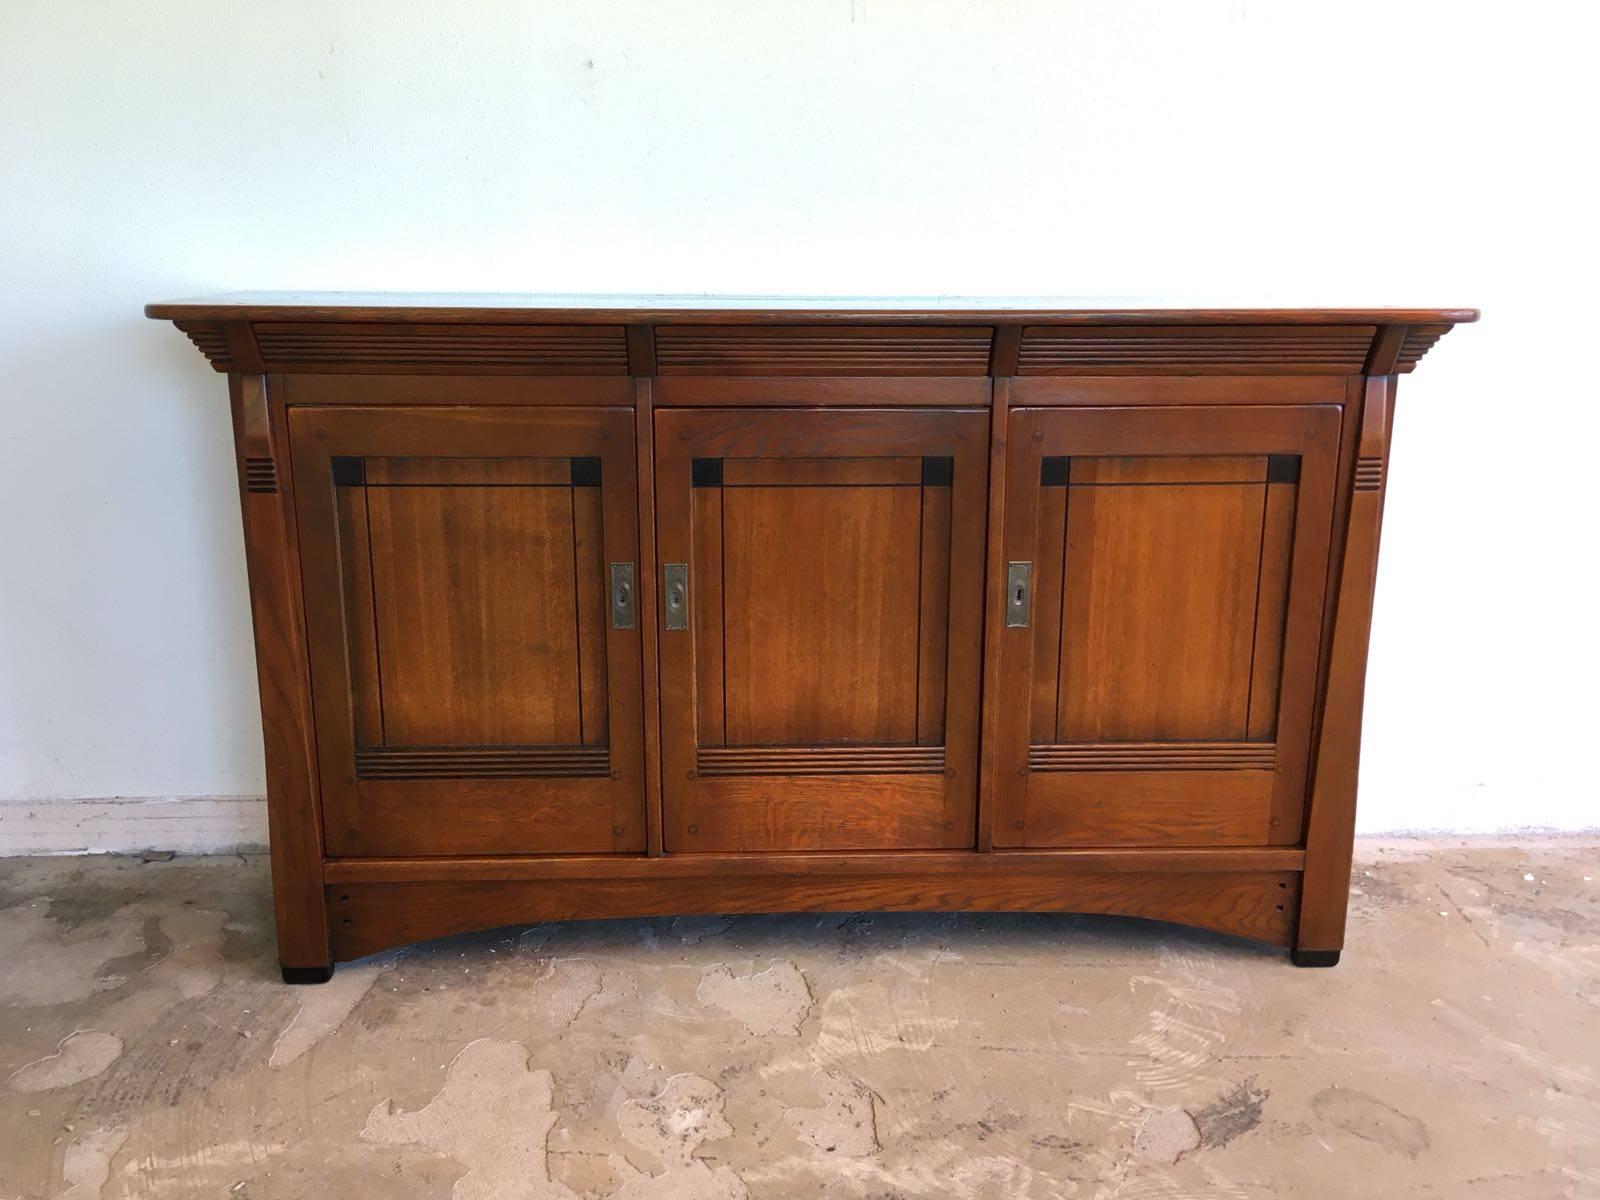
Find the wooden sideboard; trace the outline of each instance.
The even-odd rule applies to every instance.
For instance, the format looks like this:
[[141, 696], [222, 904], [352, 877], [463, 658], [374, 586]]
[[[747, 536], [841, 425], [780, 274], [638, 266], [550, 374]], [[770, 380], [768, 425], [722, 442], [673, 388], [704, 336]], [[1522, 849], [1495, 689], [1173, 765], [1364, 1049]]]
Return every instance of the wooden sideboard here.
[[1300, 965], [1332, 965], [1344, 941], [1365, 662], [1396, 380], [1470, 310], [1095, 310], [1019, 305], [617, 303], [574, 298], [266, 295], [155, 304], [229, 380], [259, 673], [279, 950], [285, 980], [323, 981], [337, 962], [407, 942], [521, 921], [712, 912], [954, 909], [1106, 912], [1176, 921], [1290, 947]]

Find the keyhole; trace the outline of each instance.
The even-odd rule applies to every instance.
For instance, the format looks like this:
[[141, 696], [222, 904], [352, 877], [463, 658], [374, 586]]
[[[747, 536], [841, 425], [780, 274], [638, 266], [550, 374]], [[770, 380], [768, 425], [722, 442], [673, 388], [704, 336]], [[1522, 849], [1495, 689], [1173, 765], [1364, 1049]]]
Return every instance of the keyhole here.
[[1013, 605], [1020, 608], [1023, 602], [1024, 590], [1020, 584], [1013, 595]]

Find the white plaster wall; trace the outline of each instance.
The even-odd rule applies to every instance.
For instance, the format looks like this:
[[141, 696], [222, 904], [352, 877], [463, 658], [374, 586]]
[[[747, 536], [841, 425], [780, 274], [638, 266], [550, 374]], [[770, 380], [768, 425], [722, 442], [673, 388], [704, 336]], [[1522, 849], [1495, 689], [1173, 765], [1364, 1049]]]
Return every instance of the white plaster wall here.
[[196, 0], [0, 0], [0, 801], [255, 796], [263, 789], [245, 582], [222, 383], [173, 329], [140, 318], [144, 301], [239, 287], [867, 294], [1071, 294], [1169, 301], [1482, 305], [1485, 322], [1453, 333], [1403, 386], [1371, 668], [1361, 825], [1366, 831], [1600, 825], [1590, 743], [1599, 724], [1595, 620], [1597, 380], [1583, 365], [1594, 344], [1594, 6], [1531, 0], [1512, 6], [1456, 0], [990, 0], [706, 0], [690, 2], [200, 3]]

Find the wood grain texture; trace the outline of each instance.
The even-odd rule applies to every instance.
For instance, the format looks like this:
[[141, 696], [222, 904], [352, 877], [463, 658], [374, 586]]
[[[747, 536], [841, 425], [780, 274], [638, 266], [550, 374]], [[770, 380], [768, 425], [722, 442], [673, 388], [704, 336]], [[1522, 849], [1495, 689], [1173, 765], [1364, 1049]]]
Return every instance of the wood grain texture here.
[[[288, 436], [285, 409], [265, 378], [233, 376], [228, 380], [237, 459], [264, 747], [274, 908], [280, 962], [287, 966], [315, 968], [331, 962], [322, 884], [323, 842], [297, 531], [292, 515], [295, 495], [287, 454]], [[248, 457], [265, 457], [275, 462], [282, 456], [282, 492], [268, 495], [248, 489], [244, 463]]]
[[[1306, 830], [1305, 905], [1301, 912], [1296, 940], [1297, 950], [1337, 951], [1343, 947], [1352, 856], [1367, 650], [1375, 587], [1383, 503], [1381, 489], [1365, 489], [1352, 494], [1339, 577], [1324, 714], [1320, 729]], [[1385, 462], [1391, 440], [1395, 378], [1387, 376], [1367, 380], [1360, 419], [1359, 456]]]
[[1463, 323], [1477, 320], [1478, 310], [1468, 308], [1255, 308], [1098, 306], [1081, 300], [949, 298], [938, 302], [895, 298], [766, 298], [765, 304], [746, 298], [656, 295], [627, 304], [616, 297], [514, 293], [234, 292], [203, 298], [153, 302], [145, 306], [145, 316], [165, 320], [400, 321], [449, 324], [502, 323], [689, 325], [847, 324], [900, 325], [990, 325], [998, 321], [1011, 324], [1186, 326]]
[[916, 741], [921, 488], [915, 487], [800, 486], [724, 489], [725, 660], [726, 737], [734, 745], [908, 742]]
[[951, 488], [944, 486], [919, 487], [920, 517], [918, 604], [916, 631], [917, 650], [915, 742], [925, 746], [943, 746], [945, 717], [949, 699], [946, 686], [946, 670], [948, 654], [952, 534]]
[[485, 374], [520, 372], [560, 375], [628, 374], [625, 332], [621, 326], [503, 325], [479, 324], [440, 327], [399, 322], [265, 322], [253, 322], [252, 329], [269, 370], [390, 373], [455, 371]]
[[987, 379], [970, 377], [945, 378], [884, 376], [820, 377], [700, 376], [666, 376], [655, 381], [655, 393], [661, 407], [979, 407], [988, 404], [990, 389]]
[[[241, 296], [155, 306], [230, 380], [263, 712], [280, 952], [284, 965], [316, 971], [330, 956], [328, 901], [340, 889], [332, 949], [339, 957], [453, 929], [559, 916], [842, 907], [1073, 909], [1166, 917], [1332, 954], [1343, 944], [1366, 646], [1396, 373], [1406, 372], [1472, 309], [1133, 310], [1030, 303], [603, 301], [569, 298]], [[660, 628], [661, 562], [691, 564], [691, 631]], [[637, 629], [609, 629], [608, 564], [636, 563]], [[1005, 627], [1005, 563], [1031, 562], [1035, 602], [1027, 629]]]
[[1169, 874], [1300, 871], [1304, 864], [1304, 850], [1289, 847], [1163, 848], [1140, 849], [1068, 848], [979, 852], [968, 850], [825, 853], [807, 852], [747, 854], [731, 853], [654, 858], [638, 855], [478, 856], [442, 856], [427, 858], [330, 858], [325, 867], [328, 882], [384, 882], [648, 879], [801, 875], [819, 879], [867, 873], [877, 875], [963, 874], [980, 879], [1018, 869], [1103, 874]]
[[190, 320], [180, 319], [175, 321], [176, 328], [185, 335], [216, 371], [225, 373], [233, 370], [231, 350], [225, 326], [222, 322], [214, 320]]
[[407, 883], [340, 883], [327, 887], [336, 956], [341, 962], [411, 942], [514, 923], [666, 914], [859, 911], [946, 911], [1094, 912], [1172, 921], [1281, 945], [1288, 943], [1297, 905], [1299, 876], [1291, 871], [1175, 873], [1094, 873], [1008, 862], [1005, 871], [923, 870], [876, 874], [862, 866], [847, 877], [819, 877], [813, 874], [734, 876], [708, 871], [705, 875], [601, 880], [582, 879]]
[[1344, 403], [1346, 379], [1323, 375], [1183, 375], [1149, 376], [1118, 375], [1114, 376], [1036, 376], [1011, 380], [1011, 395], [1013, 407], [1141, 407], [1253, 405], [1304, 405]]
[[1030, 847], [1079, 846], [1260, 846], [1270, 844], [1274, 771], [1252, 763], [1227, 765], [1216, 761], [1202, 771], [1170, 763], [1152, 763], [1145, 770], [1129, 763], [1116, 768], [1051, 767], [1053, 773], [1034, 776], [1026, 825], [1019, 838], [1007, 842]]
[[[458, 486], [369, 487], [370, 552], [386, 739], [396, 745], [581, 744], [579, 672], [577, 566], [574, 555], [573, 489], [569, 487]], [[603, 591], [600, 579], [584, 579], [588, 591]]]
[[997, 776], [1004, 767], [995, 751], [1007, 713], [1014, 712], [1016, 705], [1002, 698], [1001, 651], [1006, 601], [1005, 558], [1006, 501], [1012, 484], [1008, 477], [1010, 415], [1012, 379], [1003, 377], [994, 379], [990, 411], [988, 455], [989, 481], [986, 501], [983, 606], [984, 648], [981, 679], [981, 709], [982, 749], [976, 839], [977, 850], [988, 854], [994, 847], [994, 825], [997, 818], [996, 798], [1004, 785]]
[[982, 327], [837, 327], [775, 326], [754, 328], [715, 326], [671, 325], [656, 329], [656, 370], [663, 376], [691, 374], [776, 376], [795, 375], [869, 376], [873, 375], [936, 376], [984, 375], [988, 369], [992, 330]]
[[659, 628], [655, 615], [660, 609], [655, 500], [656, 496], [653, 380], [641, 379], [635, 381], [633, 420], [634, 444], [638, 488], [637, 513], [639, 535], [636, 580], [641, 651], [643, 747], [647, 853], [654, 858], [664, 854], [663, 824]]
[[697, 753], [697, 772], [702, 778], [720, 775], [766, 775], [915, 774], [942, 773], [944, 765], [943, 745], [911, 746], [900, 744], [824, 745], [701, 747]]
[[282, 381], [286, 403], [297, 406], [360, 406], [401, 407], [424, 406], [498, 406], [625, 407], [634, 403], [634, 382], [630, 379], [599, 376], [567, 376], [418, 374], [396, 371], [378, 375], [303, 373], [274, 376]]
[[1289, 483], [1270, 483], [1265, 488], [1257, 578], [1246, 738], [1271, 739], [1276, 729], [1293, 537], [1296, 487]]
[[1156, 740], [1182, 741], [1242, 738], [1246, 732], [1264, 484], [1164, 485], [1101, 487], [1074, 484], [1068, 488], [1065, 581], [1060, 613], [1061, 679], [1056, 736], [1061, 741]]
[[1404, 374], [1413, 371], [1420, 360], [1453, 326], [1448, 323], [1429, 323], [1408, 326], [1406, 335], [1399, 352], [1395, 370]]
[[394, 748], [380, 746], [355, 750], [355, 768], [358, 779], [402, 778], [421, 779], [576, 777], [603, 777], [609, 774], [609, 753], [601, 746], [413, 746]]
[[1114, 771], [1132, 769], [1193, 770], [1272, 769], [1275, 759], [1275, 747], [1269, 742], [1238, 741], [1234, 742], [1170, 741], [1155, 742], [1116, 741], [1101, 743], [1045, 743], [1030, 746], [1028, 759], [1030, 770]]
[[[666, 694], [704, 695], [719, 670], [724, 694], [722, 735], [696, 726], [697, 705], [669, 707], [662, 714], [666, 849], [801, 849], [813, 837], [816, 848], [934, 847], [972, 844], [977, 760], [977, 702], [981, 629], [980, 514], [984, 485], [983, 414], [959, 409], [827, 412], [679, 409], [657, 413], [659, 559], [689, 564], [691, 631], [661, 630], [662, 682]], [[744, 747], [835, 752], [895, 745], [943, 748], [943, 763], [907, 775], [907, 757], [892, 761], [860, 753], [833, 772], [789, 773], [781, 757], [727, 759], [706, 751]], [[696, 494], [720, 491], [721, 555], [696, 557], [696, 546], [713, 540], [695, 531]], [[720, 640], [697, 609], [703, 585], [723, 614]], [[942, 694], [942, 738], [934, 736], [924, 689]], [[918, 593], [927, 580], [944, 587], [943, 602], [924, 604]], [[922, 669], [943, 645], [943, 679]], [[694, 487], [695, 460], [719, 464]], [[929, 494], [937, 521], [950, 524], [929, 535]], [[920, 627], [926, 613], [943, 627]], [[703, 582], [720, 562], [720, 579]]]
[[1308, 327], [1273, 325], [1232, 325], [1198, 330], [1187, 326], [1107, 326], [1103, 327], [1029, 326], [1023, 330], [1017, 373], [1021, 376], [1048, 374], [1226, 374], [1269, 373], [1346, 375], [1361, 371], [1377, 329], [1371, 324], [1331, 325]]
[[1032, 742], [1047, 743], [1057, 741], [1061, 682], [1061, 662], [1064, 615], [1067, 514], [1069, 489], [1064, 486], [1043, 488], [1037, 499], [1037, 531], [1033, 556], [1033, 662], [1029, 737]]
[[869, 376], [1093, 374], [1359, 373], [1377, 329], [1405, 329], [1405, 346], [1395, 369], [1406, 371], [1454, 324], [1477, 320], [1475, 309], [1124, 309], [1041, 303], [788, 302], [746, 307], [701, 299], [658, 297], [649, 305], [610, 305], [585, 297], [240, 293], [208, 299], [149, 304], [146, 315], [174, 321], [218, 370], [471, 374]]
[[[1032, 846], [1127, 839], [1285, 843], [1298, 834], [1292, 812], [1303, 805], [1321, 598], [1339, 419], [1336, 406], [1226, 408], [1047, 408], [1012, 410], [1004, 560], [1019, 561], [1050, 546], [1054, 520], [1065, 524], [1065, 580], [1059, 598], [1035, 591], [1032, 629], [1005, 629], [1000, 653], [1000, 688], [1029, 702], [1008, 708], [996, 739], [996, 845]], [[1263, 549], [1269, 455], [1292, 455], [1299, 461], [1292, 555], [1284, 605], [1279, 696], [1271, 761], [1213, 759], [1205, 771], [1182, 759], [1195, 743], [1241, 743], [1249, 734]], [[1127, 743], [1131, 760], [1117, 770], [1077, 769], [1079, 745]], [[1151, 742], [1173, 747], [1169, 769], [1148, 762]], [[1054, 725], [1048, 692], [1033, 677], [1040, 670], [1056, 682]], [[1058, 665], [1035, 663], [1040, 644], [1059, 651]], [[1046, 459], [1065, 450], [1078, 451], [1054, 471], [1044, 471]], [[1055, 620], [1061, 632], [1041, 639], [1036, 624]], [[1048, 563], [1043, 578], [1051, 585], [1064, 574]], [[1073, 596], [1073, 571], [1081, 572], [1082, 594]], [[1171, 802], [1181, 790], [1190, 804]]]
[[[290, 410], [291, 443], [302, 488], [296, 497], [309, 620], [326, 844], [332, 853], [417, 854], [463, 852], [638, 851], [645, 844], [639, 630], [613, 630], [601, 614], [607, 598], [600, 563], [635, 559], [637, 514], [631, 413], [624, 409], [358, 408], [301, 407]], [[357, 747], [351, 712], [363, 638], [351, 612], [349, 561], [370, 554], [382, 747]], [[355, 544], [338, 520], [337, 494], [357, 486], [366, 493], [370, 545]], [[371, 463], [372, 473], [333, 474], [334, 461]], [[596, 771], [594, 750], [607, 754], [608, 770]], [[585, 713], [600, 724], [586, 731]], [[579, 678], [590, 660], [588, 686]]]

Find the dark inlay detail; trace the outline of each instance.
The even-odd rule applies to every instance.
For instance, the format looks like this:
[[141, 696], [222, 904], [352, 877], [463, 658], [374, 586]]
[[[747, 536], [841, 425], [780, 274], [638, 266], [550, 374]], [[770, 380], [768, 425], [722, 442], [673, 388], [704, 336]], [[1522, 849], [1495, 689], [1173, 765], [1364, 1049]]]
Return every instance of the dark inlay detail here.
[[697, 457], [692, 459], [692, 487], [719, 487], [723, 485], [723, 460], [719, 458], [701, 458]]
[[1066, 456], [1046, 456], [1041, 461], [1041, 486], [1067, 486], [1070, 478], [1070, 458]]
[[365, 470], [364, 459], [358, 457], [336, 456], [331, 459], [334, 486], [365, 486]]
[[921, 482], [923, 486], [951, 486], [953, 479], [953, 458], [948, 456], [924, 456], [921, 461]]
[[275, 494], [278, 489], [274, 459], [267, 457], [248, 457], [244, 459], [245, 485], [247, 493]]
[[599, 457], [576, 456], [570, 459], [571, 482], [574, 487], [599, 487], [601, 482], [601, 461]]
[[1299, 455], [1272, 455], [1268, 458], [1267, 483], [1298, 483], [1300, 476], [1301, 461]]

